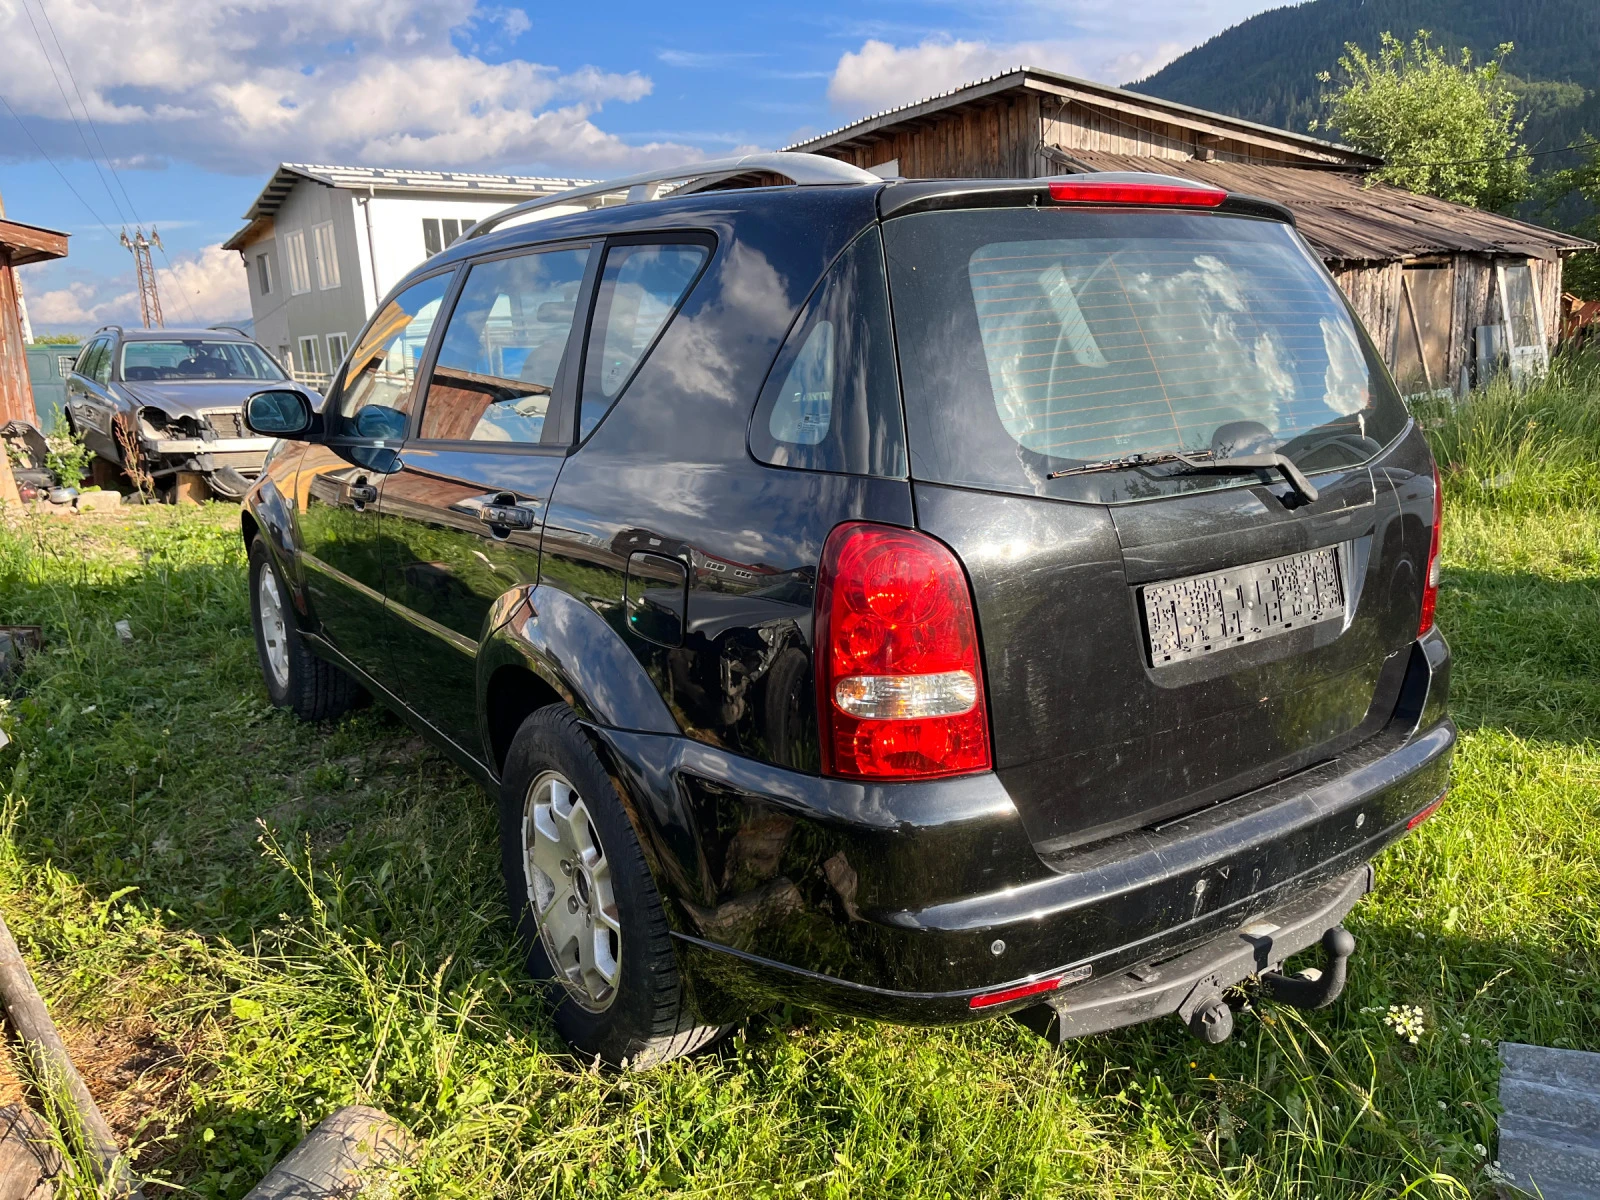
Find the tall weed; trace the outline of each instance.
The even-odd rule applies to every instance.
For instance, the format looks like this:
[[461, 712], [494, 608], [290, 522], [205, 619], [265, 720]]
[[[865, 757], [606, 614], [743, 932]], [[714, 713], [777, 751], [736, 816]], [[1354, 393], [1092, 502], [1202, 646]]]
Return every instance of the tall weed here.
[[1546, 377], [1529, 386], [1519, 387], [1503, 375], [1461, 400], [1429, 400], [1412, 406], [1426, 430], [1451, 495], [1488, 506], [1527, 511], [1558, 505], [1581, 506], [1600, 503], [1600, 354], [1557, 355]]

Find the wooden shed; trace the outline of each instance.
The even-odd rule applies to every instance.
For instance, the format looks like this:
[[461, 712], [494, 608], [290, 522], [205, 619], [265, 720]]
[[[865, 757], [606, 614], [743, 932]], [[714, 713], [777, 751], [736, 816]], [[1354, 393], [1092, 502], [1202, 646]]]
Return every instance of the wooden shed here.
[[1518, 372], [1543, 366], [1561, 333], [1562, 258], [1593, 244], [1571, 235], [1384, 185], [1366, 177], [1381, 161], [1340, 144], [1026, 66], [853, 124], [787, 148], [826, 154], [887, 176], [919, 178], [1029, 178], [1095, 171], [1155, 171], [1285, 202], [1357, 310], [1406, 392], [1459, 389], [1502, 362]]
[[15, 267], [63, 257], [67, 254], [68, 234], [4, 219], [4, 207], [0, 204], [0, 426], [14, 419], [34, 423], [37, 419], [24, 344]]

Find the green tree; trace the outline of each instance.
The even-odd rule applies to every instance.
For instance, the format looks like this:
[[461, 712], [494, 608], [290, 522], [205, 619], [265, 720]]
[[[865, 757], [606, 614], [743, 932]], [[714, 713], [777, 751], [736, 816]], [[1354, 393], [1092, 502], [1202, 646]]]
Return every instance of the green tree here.
[[[1576, 221], [1564, 222], [1572, 233], [1600, 242], [1600, 139], [1585, 133], [1576, 148], [1581, 159], [1574, 167], [1549, 172], [1540, 179], [1539, 190], [1545, 220], [1555, 220], [1557, 206], [1587, 208], [1587, 215]], [[1585, 251], [1574, 255], [1566, 261], [1563, 272], [1563, 289], [1586, 299], [1600, 299], [1600, 251]], [[1574, 195], [1581, 205], [1570, 205]]]
[[1328, 115], [1322, 126], [1356, 148], [1385, 160], [1376, 178], [1404, 189], [1503, 212], [1530, 193], [1527, 152], [1519, 140], [1525, 121], [1518, 116], [1516, 94], [1501, 67], [1513, 44], [1501, 43], [1491, 61], [1475, 66], [1470, 50], [1462, 49], [1455, 58], [1433, 43], [1424, 29], [1408, 44], [1385, 31], [1375, 57], [1349, 42], [1335, 72], [1320, 73]]
[[83, 340], [78, 334], [47, 334], [46, 335], [36, 336], [31, 344], [38, 345], [58, 345], [77, 344]]

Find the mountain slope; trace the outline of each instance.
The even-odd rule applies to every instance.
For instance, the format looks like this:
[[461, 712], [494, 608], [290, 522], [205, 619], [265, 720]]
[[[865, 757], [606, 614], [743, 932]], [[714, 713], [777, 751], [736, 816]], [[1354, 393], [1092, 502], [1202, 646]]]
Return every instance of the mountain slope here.
[[[1487, 60], [1502, 41], [1515, 43], [1505, 68], [1521, 80], [1532, 81], [1523, 107], [1530, 115], [1524, 139], [1531, 150], [1549, 150], [1569, 144], [1585, 129], [1600, 135], [1600, 3], [1595, 0], [1314, 0], [1262, 13], [1215, 36], [1146, 79], [1127, 85], [1133, 90], [1301, 132], [1322, 109], [1317, 72], [1334, 69], [1347, 41], [1374, 52], [1384, 30], [1407, 40], [1420, 28], [1431, 31], [1434, 43], [1449, 48], [1470, 47], [1477, 61]], [[1566, 160], [1565, 155], [1542, 158], [1536, 170]]]

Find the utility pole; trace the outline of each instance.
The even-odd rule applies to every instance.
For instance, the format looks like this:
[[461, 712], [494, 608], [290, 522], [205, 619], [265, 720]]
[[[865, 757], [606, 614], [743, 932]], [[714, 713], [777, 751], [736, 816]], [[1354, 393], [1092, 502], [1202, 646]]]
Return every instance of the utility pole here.
[[145, 328], [165, 327], [150, 250], [151, 246], [163, 248], [158, 232], [153, 226], [150, 237], [147, 241], [141, 226], [136, 228], [136, 234], [130, 239], [124, 227], [120, 240], [122, 245], [133, 253], [135, 260], [142, 320]]

